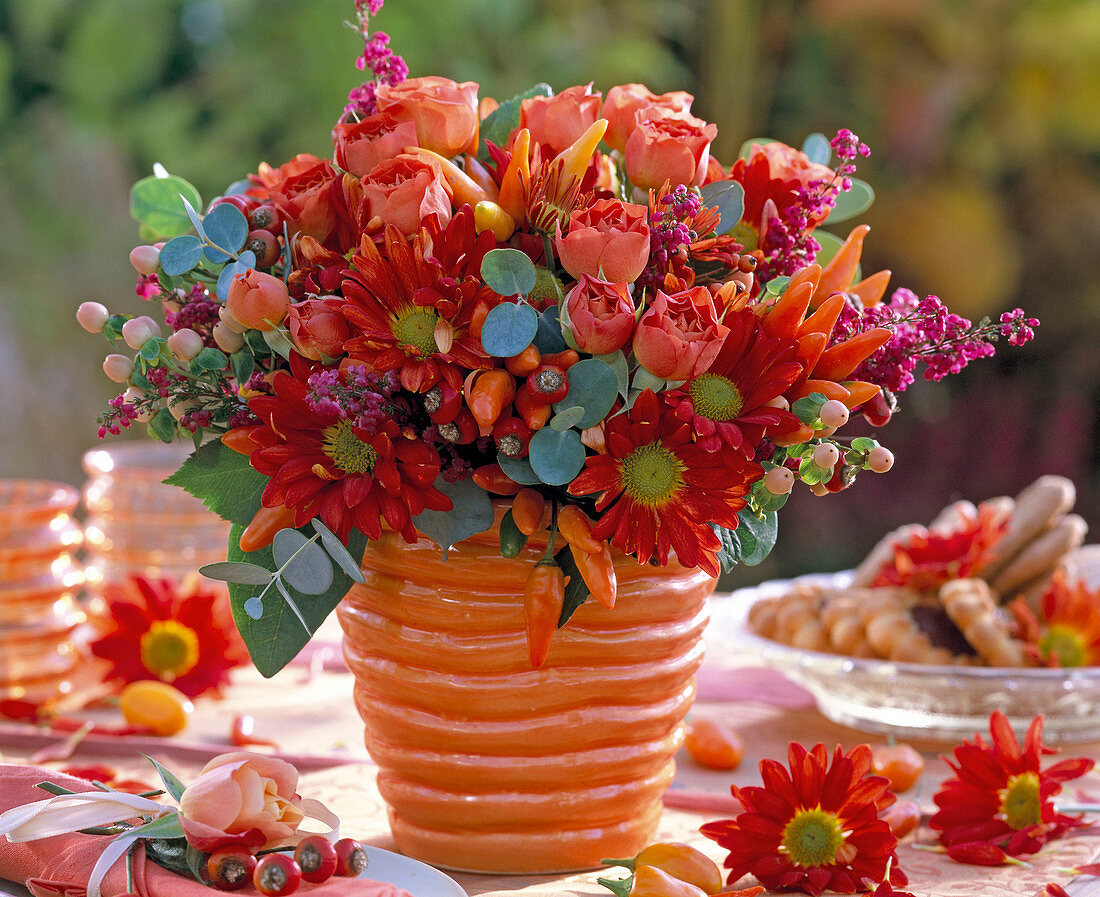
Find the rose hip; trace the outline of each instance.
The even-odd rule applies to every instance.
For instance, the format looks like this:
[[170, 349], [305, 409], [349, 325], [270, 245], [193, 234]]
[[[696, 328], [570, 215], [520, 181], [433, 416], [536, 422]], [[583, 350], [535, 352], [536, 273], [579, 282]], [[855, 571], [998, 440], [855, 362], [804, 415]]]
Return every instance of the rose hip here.
[[226, 847], [214, 851], [209, 857], [206, 864], [206, 872], [214, 886], [221, 890], [231, 891], [243, 888], [251, 881], [258, 861], [254, 855], [241, 848]]
[[332, 876], [336, 871], [338, 859], [336, 849], [328, 839], [318, 835], [311, 835], [302, 840], [297, 847], [294, 854], [294, 858], [300, 867], [303, 880], [312, 883], [323, 882]]
[[295, 891], [302, 881], [302, 870], [295, 860], [286, 854], [272, 853], [264, 855], [257, 863], [252, 878], [255, 888], [266, 897], [282, 897]]
[[337, 857], [336, 874], [343, 876], [356, 877], [367, 868], [368, 860], [365, 850], [359, 842], [350, 838], [345, 838], [337, 841], [334, 846]]

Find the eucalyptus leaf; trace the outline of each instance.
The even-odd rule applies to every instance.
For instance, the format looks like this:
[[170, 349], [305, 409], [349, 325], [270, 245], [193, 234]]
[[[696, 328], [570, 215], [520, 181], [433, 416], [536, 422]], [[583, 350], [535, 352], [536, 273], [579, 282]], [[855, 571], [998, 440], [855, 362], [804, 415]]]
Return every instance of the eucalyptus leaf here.
[[352, 580], [360, 584], [365, 583], [365, 578], [362, 572], [360, 561], [353, 557], [347, 548], [329, 528], [318, 517], [311, 519], [311, 525], [319, 535], [322, 543], [329, 555]]
[[332, 562], [320, 545], [309, 539], [297, 530], [287, 528], [281, 530], [275, 535], [272, 546], [273, 557], [283, 579], [297, 590], [307, 595], [321, 595], [332, 585], [334, 574]]
[[282, 578], [277, 576], [274, 580], [274, 584], [283, 597], [286, 604], [298, 621], [308, 638], [312, 638], [315, 632], [306, 621], [305, 618], [294, 597], [290, 592], [288, 587], [284, 582]]
[[205, 242], [207, 238], [201, 217], [195, 207], [186, 196], [180, 194], [180, 199], [184, 207], [186, 215], [200, 238]]
[[631, 389], [639, 391], [646, 389], [651, 389], [655, 392], [661, 392], [665, 387], [666, 383], [665, 379], [652, 373], [647, 369], [639, 365], [633, 373], [631, 380]]
[[200, 240], [192, 234], [184, 234], [170, 240], [162, 247], [159, 258], [160, 268], [167, 274], [171, 276], [181, 275], [193, 269], [201, 260], [203, 252], [203, 246]]
[[569, 385], [568, 393], [564, 399], [554, 404], [554, 410], [560, 412], [575, 407], [582, 407], [586, 414], [574, 425], [582, 429], [594, 426], [603, 420], [614, 404], [619, 395], [619, 378], [614, 369], [607, 363], [596, 358], [588, 358], [580, 361], [571, 366], [567, 372]]
[[832, 149], [828, 138], [820, 132], [814, 132], [807, 136], [802, 146], [801, 150], [808, 158], [810, 162], [822, 165], [829, 165], [832, 157]]
[[756, 138], [751, 138], [743, 142], [738, 153], [738, 158], [748, 160], [751, 153], [751, 149], [754, 144], [761, 146], [771, 143], [781, 142], [773, 138], [763, 137]]
[[851, 178], [852, 185], [850, 190], [842, 193], [838, 196], [836, 205], [826, 219], [827, 223], [831, 225], [843, 222], [860, 215], [867, 211], [872, 205], [875, 199], [875, 192], [869, 183], [857, 178]]
[[533, 289], [537, 280], [537, 274], [534, 264], [526, 254], [516, 249], [503, 248], [490, 250], [483, 258], [480, 271], [483, 281], [493, 290], [502, 296], [526, 295]]
[[208, 564], [200, 567], [198, 572], [210, 579], [227, 582], [256, 585], [263, 585], [270, 582], [272, 575], [268, 570], [250, 563], [225, 561]]
[[245, 601], [243, 605], [243, 610], [252, 620], [259, 621], [263, 616], [264, 609], [262, 600], [257, 596], [253, 596]]
[[703, 206], [718, 208], [720, 219], [715, 231], [720, 234], [726, 234], [735, 227], [741, 219], [744, 212], [744, 204], [745, 192], [743, 187], [739, 182], [732, 180], [720, 180], [705, 184], [700, 190]]
[[175, 176], [159, 177], [152, 176], [141, 179], [132, 186], [130, 194], [130, 211], [133, 218], [141, 224], [144, 238], [152, 241], [171, 238], [188, 233], [191, 229], [191, 222], [181, 199], [181, 195], [194, 207], [201, 205], [201, 198], [196, 188], [185, 180]]
[[611, 353], [594, 357], [610, 366], [617, 377], [619, 394], [623, 398], [627, 398], [630, 382], [629, 369], [625, 355], [621, 349]]
[[540, 313], [538, 319], [538, 327], [534, 341], [536, 347], [541, 354], [554, 354], [565, 350], [567, 345], [562, 333], [558, 304], [552, 304]]
[[584, 467], [585, 449], [576, 430], [557, 431], [549, 427], [544, 427], [533, 434], [529, 446], [529, 458], [532, 469], [538, 476], [541, 482], [551, 485], [564, 485], [574, 479]]
[[533, 470], [529, 461], [523, 458], [511, 458], [502, 454], [498, 454], [497, 461], [503, 472], [514, 482], [525, 485], [533, 485], [542, 482]]
[[564, 409], [553, 416], [549, 422], [549, 426], [556, 430], [560, 431], [569, 429], [578, 425], [585, 416], [586, 412], [584, 408], [580, 406], [575, 406]]
[[490, 142], [501, 148], [505, 146], [512, 131], [518, 127], [522, 100], [537, 96], [548, 97], [554, 95], [550, 85], [540, 82], [522, 93], [503, 102], [481, 122], [479, 132], [480, 139], [478, 157], [484, 163], [491, 159], [485, 143]]
[[229, 288], [234, 278], [250, 269], [254, 269], [256, 261], [255, 254], [250, 250], [244, 250], [239, 254], [238, 259], [225, 266], [219, 274], [215, 292], [220, 300], [225, 301], [228, 295]]
[[202, 221], [208, 241], [229, 255], [237, 253], [244, 244], [248, 233], [248, 222], [241, 210], [231, 203], [225, 202], [214, 206]]
[[530, 346], [538, 330], [539, 317], [534, 308], [525, 303], [502, 302], [489, 311], [483, 323], [480, 339], [485, 350], [494, 356], [501, 358], [509, 358], [519, 354]]
[[416, 529], [439, 545], [446, 560], [449, 547], [469, 536], [488, 530], [492, 525], [494, 517], [491, 501], [487, 493], [470, 479], [449, 483], [439, 477], [433, 485], [451, 499], [453, 506], [450, 511], [426, 510], [412, 519]]

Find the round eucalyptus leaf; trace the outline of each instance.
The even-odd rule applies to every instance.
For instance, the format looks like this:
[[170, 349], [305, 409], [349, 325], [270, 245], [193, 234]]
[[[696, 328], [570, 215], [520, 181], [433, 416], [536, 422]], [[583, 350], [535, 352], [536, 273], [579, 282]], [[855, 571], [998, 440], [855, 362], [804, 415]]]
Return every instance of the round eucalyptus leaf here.
[[195, 235], [186, 234], [174, 238], [166, 243], [162, 248], [159, 259], [159, 263], [163, 271], [170, 276], [179, 276], [193, 269], [201, 260], [203, 253], [203, 246], [201, 242]]
[[530, 345], [536, 334], [539, 324], [539, 317], [534, 308], [527, 304], [504, 302], [489, 311], [483, 323], [480, 339], [485, 350], [495, 357], [509, 358], [522, 352]]
[[543, 427], [534, 434], [529, 445], [529, 454], [531, 467], [543, 483], [550, 485], [564, 485], [574, 479], [584, 467], [585, 451], [578, 432], [572, 429], [557, 431], [550, 427]]
[[540, 478], [533, 470], [529, 461], [525, 458], [517, 459], [498, 453], [497, 461], [503, 472], [514, 482], [524, 485], [533, 485], [541, 482]]
[[586, 413], [574, 426], [584, 429], [595, 425], [603, 420], [614, 404], [619, 394], [619, 379], [614, 369], [607, 363], [594, 357], [577, 362], [568, 369], [569, 390], [565, 398], [554, 405], [554, 410], [560, 413], [579, 405]]
[[701, 198], [704, 205], [717, 208], [720, 215], [720, 220], [715, 231], [720, 234], [726, 233], [735, 227], [742, 217], [744, 210], [744, 188], [739, 182], [731, 180], [709, 182], [701, 188]]
[[271, 573], [262, 567], [246, 562], [219, 562], [203, 566], [198, 570], [202, 575], [208, 578], [226, 582], [254, 585], [267, 585], [271, 579]]
[[299, 531], [288, 528], [281, 530], [276, 534], [272, 544], [273, 557], [277, 567], [281, 569], [281, 576], [288, 584], [304, 594], [317, 595], [324, 593], [333, 582], [333, 568], [328, 556], [320, 546], [310, 540]]
[[575, 406], [565, 409], [558, 413], [549, 421], [549, 425], [556, 430], [566, 430], [576, 426], [586, 415], [585, 409], [579, 406]]
[[746, 160], [749, 158], [753, 144], [760, 146], [770, 143], [780, 142], [773, 138], [767, 137], [755, 137], [744, 141], [741, 146], [737, 157]]
[[184, 204], [185, 200], [191, 203], [192, 207], [200, 206], [202, 202], [199, 192], [188, 181], [176, 176], [157, 177], [152, 176], [141, 179], [132, 186], [130, 196], [130, 213], [143, 227], [151, 242], [158, 239], [165, 239], [186, 233], [191, 229], [192, 223]]
[[203, 220], [203, 225], [208, 241], [226, 252], [235, 253], [243, 246], [248, 233], [248, 222], [241, 210], [230, 203], [226, 202], [214, 206]]
[[518, 250], [505, 248], [491, 250], [484, 256], [481, 267], [481, 275], [483, 280], [489, 287], [502, 296], [511, 296], [529, 293], [534, 287], [537, 280], [537, 273], [534, 265], [526, 254]]
[[874, 202], [875, 194], [871, 185], [857, 178], [851, 178], [852, 184], [850, 191], [839, 193], [836, 205], [825, 221], [831, 225], [845, 221], [862, 214], [868, 210]]
[[563, 336], [559, 314], [559, 306], [555, 304], [549, 306], [539, 314], [537, 331], [534, 342], [541, 354], [554, 354], [565, 350], [567, 345]]
[[248, 599], [244, 602], [243, 608], [246, 614], [253, 620], [260, 620], [263, 615], [263, 603], [261, 599], [255, 596]]
[[811, 162], [822, 165], [827, 165], [831, 162], [832, 150], [828, 139], [823, 133], [815, 132], [806, 137], [801, 149]]

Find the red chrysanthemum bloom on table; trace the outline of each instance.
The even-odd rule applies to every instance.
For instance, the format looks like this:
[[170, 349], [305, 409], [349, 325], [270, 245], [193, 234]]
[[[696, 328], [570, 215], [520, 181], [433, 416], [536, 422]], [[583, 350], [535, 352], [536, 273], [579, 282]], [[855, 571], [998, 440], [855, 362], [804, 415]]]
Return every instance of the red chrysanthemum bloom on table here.
[[684, 566], [698, 566], [715, 576], [719, 571], [716, 554], [722, 546], [709, 523], [733, 529], [738, 525], [738, 512], [745, 507], [752, 484], [764, 474], [761, 467], [726, 448], [708, 453], [692, 441], [691, 430], [651, 389], [641, 392], [630, 411], [613, 417], [605, 423], [605, 453], [587, 458], [585, 469], [570, 483], [571, 495], [600, 494], [595, 507], [602, 514], [592, 529], [596, 540], [607, 540], [645, 564], [653, 556], [664, 566], [672, 550]]
[[418, 439], [407, 438], [391, 415], [376, 414], [371, 430], [310, 399], [308, 385], [284, 372], [277, 372], [273, 380], [274, 394], [257, 396], [248, 405], [263, 425], [250, 437], [260, 447], [249, 456], [253, 468], [271, 478], [262, 495], [263, 507], [285, 506], [294, 509], [294, 527], [300, 527], [316, 516], [344, 541], [353, 526], [372, 540], [381, 537], [382, 519], [410, 543], [416, 539], [412, 518], [426, 509], [450, 510], [452, 502], [432, 485], [442, 468], [437, 449]]
[[1007, 518], [989, 506], [981, 506], [975, 518], [962, 521], [957, 529], [947, 534], [918, 531], [907, 541], [894, 547], [894, 558], [880, 570], [871, 584], [875, 586], [891, 586], [904, 585], [922, 591], [934, 591], [950, 580], [968, 578], [991, 558], [991, 553], [1003, 536], [1008, 524]]
[[377, 372], [396, 371], [403, 387], [411, 392], [425, 392], [444, 379], [457, 391], [469, 370], [486, 369], [492, 365], [478, 338], [470, 332], [471, 316], [479, 301], [493, 306], [502, 299], [480, 281], [481, 259], [497, 245], [490, 231], [475, 234], [472, 213], [464, 206], [444, 228], [430, 215], [419, 233], [409, 237], [388, 226], [382, 248], [365, 236], [341, 287], [346, 300], [341, 309], [354, 334], [344, 347], [351, 358]]
[[112, 663], [104, 678], [128, 683], [141, 680], [159, 680], [169, 683], [190, 697], [217, 690], [229, 683], [229, 671], [244, 660], [237, 642], [231, 638], [232, 624], [224, 610], [218, 608], [224, 593], [203, 583], [196, 577], [180, 585], [171, 580], [133, 576], [125, 584], [109, 586], [107, 593], [111, 631], [89, 645], [93, 654]]
[[964, 862], [983, 848], [1002, 851], [1010, 857], [1036, 853], [1046, 842], [1058, 838], [1068, 830], [1083, 823], [1082, 818], [1065, 815], [1056, 810], [1053, 799], [1062, 789], [1063, 783], [1084, 775], [1092, 769], [1095, 761], [1084, 758], [1067, 759], [1041, 770], [1041, 756], [1057, 752], [1042, 743], [1042, 716], [1036, 717], [1028, 728], [1021, 748], [1005, 715], [996, 710], [990, 717], [991, 744], [987, 744], [979, 735], [954, 749], [954, 759], [944, 758], [955, 774], [942, 783], [933, 799], [939, 809], [930, 822], [931, 828], [940, 832], [940, 839], [950, 855]]
[[862, 892], [886, 881], [890, 889], [907, 884], [907, 876], [897, 867], [897, 839], [878, 812], [895, 802], [886, 778], [870, 774], [871, 750], [864, 743], [845, 753], [838, 745], [831, 759], [822, 743], [809, 750], [794, 742], [789, 745], [789, 769], [776, 760], [762, 760], [759, 766], [764, 786], [730, 787], [734, 797], [746, 808], [736, 819], [706, 823], [700, 831], [730, 852], [723, 865], [730, 870], [727, 881], [731, 884], [747, 874], [753, 874], [768, 889], [789, 889], [817, 895], [828, 889], [844, 893]]
[[784, 430], [795, 429], [802, 424], [795, 415], [768, 404], [786, 391], [803, 368], [795, 358], [797, 346], [794, 340], [767, 338], [757, 316], [747, 309], [726, 313], [723, 322], [730, 330], [720, 352], [707, 370], [666, 395], [678, 418], [691, 424], [696, 443], [706, 451], [715, 451], [725, 444], [751, 458], [766, 429]]

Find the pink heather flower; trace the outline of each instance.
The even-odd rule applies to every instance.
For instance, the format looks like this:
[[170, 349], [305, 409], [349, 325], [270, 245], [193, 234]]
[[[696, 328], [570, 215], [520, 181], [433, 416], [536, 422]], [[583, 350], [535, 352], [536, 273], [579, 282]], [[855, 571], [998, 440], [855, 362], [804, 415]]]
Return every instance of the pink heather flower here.
[[346, 368], [341, 377], [341, 371], [333, 369], [319, 371], [309, 376], [306, 401], [310, 408], [318, 414], [334, 416], [341, 420], [351, 420], [354, 426], [370, 434], [378, 433], [387, 419], [396, 416], [390, 399], [396, 387], [396, 378], [389, 372], [380, 376], [368, 370], [365, 366], [355, 365]]
[[[356, 59], [356, 67], [361, 71], [369, 69], [373, 75], [373, 79], [351, 90], [344, 112], [345, 118], [362, 119], [377, 112], [376, 97], [377, 84], [393, 85], [403, 81], [407, 78], [409, 71], [404, 59], [389, 49], [389, 36], [384, 32], [376, 32], [368, 37], [364, 19], [362, 26], [365, 44], [363, 53]], [[377, 2], [377, 7], [381, 8], [381, 2]]]
[[150, 300], [160, 294], [161, 290], [158, 277], [155, 273], [148, 275], [141, 275], [138, 280], [135, 290], [136, 295], [145, 300]]

